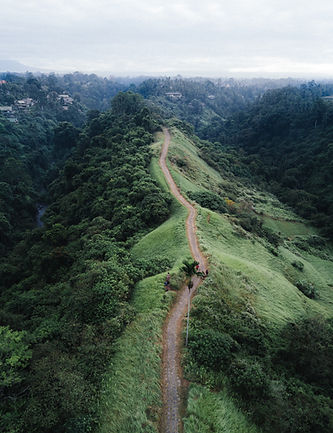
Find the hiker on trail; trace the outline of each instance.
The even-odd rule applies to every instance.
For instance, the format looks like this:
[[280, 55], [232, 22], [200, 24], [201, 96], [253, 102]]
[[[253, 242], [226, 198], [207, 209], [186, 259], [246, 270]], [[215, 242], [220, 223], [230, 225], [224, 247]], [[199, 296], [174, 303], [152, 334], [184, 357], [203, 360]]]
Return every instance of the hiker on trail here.
[[171, 276], [169, 272], [168, 273], [166, 277], [166, 281], [164, 282], [165, 290], [166, 291], [168, 291], [168, 288], [170, 284], [170, 280]]
[[198, 263], [195, 267], [196, 271], [199, 272], [199, 265]]

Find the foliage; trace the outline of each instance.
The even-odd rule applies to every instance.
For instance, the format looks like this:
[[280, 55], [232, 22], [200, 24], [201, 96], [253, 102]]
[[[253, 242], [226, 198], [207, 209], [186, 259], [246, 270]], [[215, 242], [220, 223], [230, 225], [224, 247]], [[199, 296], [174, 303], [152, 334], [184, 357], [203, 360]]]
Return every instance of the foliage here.
[[251, 106], [249, 110], [235, 117], [225, 128], [225, 139], [226, 143], [242, 150], [245, 154], [243, 160], [251, 171], [251, 177], [260, 181], [264, 181], [279, 198], [295, 208], [300, 215], [308, 219], [321, 228], [326, 236], [332, 237], [332, 169], [331, 165], [332, 157], [332, 132], [333, 108], [331, 104], [324, 101], [321, 96], [325, 94], [325, 87], [312, 82], [299, 88], [290, 87], [267, 92]]
[[294, 268], [300, 271], [303, 271], [304, 267], [304, 263], [302, 261], [298, 260], [295, 260], [291, 263]]
[[[288, 322], [297, 327], [311, 314], [317, 314], [319, 310], [326, 316], [331, 316], [330, 303], [332, 299], [330, 277], [332, 266], [329, 247], [305, 225], [294, 221], [295, 216], [283, 206], [286, 214], [279, 214], [282, 204], [271, 195], [251, 188], [238, 178], [232, 178], [232, 173], [220, 170], [223, 179], [200, 161], [197, 150], [198, 142], [192, 138], [186, 141], [174, 130], [170, 151], [174, 160], [183, 156], [187, 166], [179, 170], [173, 166], [179, 184], [187, 191], [200, 191], [204, 188], [225, 197], [230, 197], [233, 203], [228, 210], [229, 216], [198, 208], [197, 228], [201, 246], [210, 259], [210, 272], [193, 299], [190, 322], [188, 348], [185, 352], [185, 377], [192, 383], [203, 383], [211, 398], [228, 393], [248, 420], [249, 424], [256, 423], [258, 431], [277, 432], [320, 431], [329, 432], [332, 424], [332, 400], [328, 397], [324, 388], [301, 378], [299, 372], [292, 370], [293, 360], [282, 362], [277, 354], [283, 348], [287, 352], [294, 339], [285, 337], [284, 328]], [[219, 431], [217, 422], [229, 418], [229, 412], [220, 414], [225, 401], [212, 404], [210, 414], [199, 396], [196, 402], [192, 397], [188, 404], [189, 411], [184, 423], [189, 431]], [[289, 264], [295, 260], [300, 260], [304, 263], [303, 278], [315, 281], [321, 300], [310, 301], [299, 293], [294, 285], [301, 273]], [[211, 349], [217, 335], [226, 336], [236, 342], [238, 350], [226, 352], [226, 346], [220, 345], [218, 352]], [[273, 240], [271, 246], [261, 238], [265, 238], [266, 221], [272, 213], [272, 233], [278, 244], [278, 251]], [[308, 253], [304, 253], [295, 246], [296, 241], [301, 243], [304, 252], [306, 246]], [[285, 277], [289, 271], [292, 275], [290, 283]], [[228, 362], [214, 362], [219, 356]], [[290, 218], [284, 231], [285, 215]], [[320, 250], [328, 256], [321, 261]], [[278, 255], [274, 257], [270, 252], [273, 248]], [[317, 364], [325, 367], [324, 358]], [[202, 142], [200, 148], [202, 153], [205, 148]], [[260, 204], [260, 211], [255, 208]]]
[[325, 320], [321, 317], [313, 317], [294, 324], [287, 325], [283, 331], [283, 335], [286, 341], [286, 346], [278, 354], [277, 359], [286, 366], [294, 374], [311, 384], [316, 386], [322, 393], [331, 398], [333, 397], [333, 382], [332, 378], [333, 366], [333, 336], [332, 332], [333, 326], [332, 320]]
[[234, 361], [231, 366], [229, 372], [229, 378], [232, 388], [245, 399], [253, 401], [263, 399], [268, 396], [269, 381], [260, 363], [253, 360], [239, 358]]
[[[313, 82], [264, 91], [264, 87], [255, 89], [250, 86], [239, 87], [235, 82], [226, 88], [210, 81], [194, 82], [182, 79], [145, 81], [141, 86], [144, 95], [148, 96], [168, 113], [177, 116], [190, 124], [185, 132], [193, 138], [193, 129], [204, 141], [200, 142], [201, 157], [225, 177], [232, 179], [242, 178], [251, 184], [259, 184], [268, 188], [283, 201], [294, 208], [298, 214], [322, 229], [323, 234], [332, 240], [332, 205], [333, 201], [332, 186], [332, 136], [333, 107], [330, 101], [326, 101], [321, 97], [332, 94], [332, 84], [318, 84]], [[178, 90], [183, 96], [178, 101], [169, 101], [165, 93]], [[185, 129], [186, 124], [177, 123], [171, 118], [172, 124]], [[199, 100], [201, 104], [193, 104], [194, 99]], [[213, 98], [207, 100], [209, 94]]]
[[172, 264], [170, 258], [162, 255], [157, 255], [150, 259], [150, 260], [142, 258], [135, 261], [135, 265], [139, 268], [140, 268], [142, 272], [144, 277], [148, 277], [160, 273], [160, 272], [169, 270], [172, 266]]
[[[253, 233], [265, 239], [272, 244], [275, 248], [278, 247], [281, 242], [280, 236], [269, 228], [263, 226], [263, 221], [258, 218], [252, 213], [243, 211], [233, 205], [231, 211], [238, 217], [234, 220], [236, 224], [241, 226], [245, 231]], [[273, 251], [275, 255], [275, 250], [273, 250]]]
[[147, 79], [137, 86], [137, 91], [150, 101], [154, 106], [159, 108], [162, 117], [170, 119], [172, 125], [181, 129], [188, 134], [192, 134], [194, 130], [202, 138], [212, 141], [223, 138], [223, 132], [220, 134], [223, 125], [229, 115], [247, 107], [248, 103], [251, 102], [268, 88], [281, 87], [284, 83], [272, 80], [260, 81], [250, 80], [245, 83], [231, 79], [198, 79], [177, 77], [173, 78], [167, 78]]
[[91, 432], [96, 428], [97, 406], [103, 376], [113, 357], [116, 341], [128, 323], [133, 321], [136, 313], [130, 303], [135, 284], [146, 275], [161, 271], [170, 264], [163, 258], [156, 257], [152, 263], [141, 263], [132, 257], [129, 248], [144, 234], [165, 220], [169, 213], [169, 198], [151, 177], [149, 170], [151, 156], [149, 148], [155, 126], [154, 118], [140, 97], [129, 93], [115, 98], [113, 110], [102, 114], [95, 114], [80, 133], [72, 123], [61, 123], [55, 129], [55, 147], [66, 161], [58, 176], [52, 176], [46, 195], [50, 204], [45, 214], [43, 227], [27, 232], [0, 266], [1, 301], [0, 318], [6, 332], [8, 351], [4, 355], [7, 376], [6, 393], [16, 398], [4, 400], [0, 407], [2, 419], [6, 420], [3, 431], [20, 431], [63, 433], [73, 431]]
[[22, 369], [27, 366], [28, 362], [31, 357], [31, 352], [28, 346], [24, 341], [26, 337], [26, 333], [12, 330], [8, 327], [0, 326], [0, 388], [3, 392], [3, 388], [9, 387], [22, 381]]
[[[38, 204], [45, 203], [46, 198], [44, 193], [48, 183], [57, 175], [57, 168], [70, 153], [75, 144], [85, 117], [84, 108], [79, 102], [73, 99], [71, 106], [63, 106], [58, 94], [52, 89], [45, 85], [42, 77], [36, 78], [31, 75], [23, 76], [8, 74], [4, 77], [6, 83], [0, 86], [0, 105], [8, 105], [11, 109], [10, 113], [0, 114], [0, 206], [1, 210], [0, 217], [1, 234], [0, 239], [0, 253], [5, 253], [19, 240], [24, 229], [30, 229], [35, 226]], [[33, 105], [19, 109], [18, 100], [26, 100], [31, 99]]]
[[304, 280], [300, 280], [296, 282], [296, 286], [303, 294], [309, 298], [313, 299], [317, 297], [317, 291], [314, 285], [310, 282]]
[[200, 192], [188, 191], [187, 194], [190, 199], [196, 201], [200, 206], [205, 207], [214, 211], [217, 211], [221, 213], [225, 213], [227, 210], [226, 204], [224, 200], [219, 196], [216, 194], [209, 192]]
[[193, 286], [192, 277], [196, 275], [200, 276], [203, 274], [197, 268], [199, 264], [199, 262], [195, 261], [191, 261], [187, 259], [183, 259], [183, 266], [181, 266], [181, 271], [184, 272], [186, 280], [186, 284], [187, 284], [189, 291]]
[[258, 433], [260, 430], [252, 423], [251, 423], [237, 406], [231, 397], [225, 390], [218, 392], [212, 392], [200, 385], [191, 383], [189, 390], [187, 411], [187, 415], [184, 420], [184, 433], [191, 433], [225, 432], [234, 433]]
[[[18, 124], [1, 115], [0, 224], [1, 253], [9, 253], [0, 263], [1, 306], [0, 311], [2, 346], [0, 351], [2, 374], [0, 429], [5, 432], [89, 432], [97, 429], [97, 402], [101, 393], [103, 375], [111, 365], [106, 413], [111, 406], [112, 429], [156, 431], [159, 391], [159, 365], [158, 333], [172, 293], [156, 295], [154, 289], [163, 283], [164, 274], [145, 281], [136, 289], [143, 297], [130, 303], [136, 283], [144, 277], [169, 270], [173, 263], [166, 252], [182, 251], [183, 226], [166, 223], [147, 235], [169, 216], [170, 199], [150, 175], [151, 153], [149, 147], [161, 116], [170, 116], [169, 123], [179, 127], [198, 144], [200, 156], [223, 175], [223, 182], [205, 193], [189, 186], [189, 196], [203, 206], [223, 213], [227, 208], [234, 227], [252, 240], [244, 247], [253, 252], [260, 247], [252, 233], [269, 241], [275, 253], [281, 237], [267, 230], [250, 206], [243, 209], [237, 197], [239, 179], [267, 186], [301, 214], [324, 228], [326, 235], [331, 236], [331, 170], [332, 108], [319, 98], [329, 90], [311, 83], [306, 86], [269, 91], [250, 106], [246, 105], [272, 84], [247, 86], [232, 81], [167, 79], [149, 80], [139, 85], [139, 90], [159, 112], [159, 117], [153, 114], [139, 96], [131, 92], [118, 94], [112, 102], [112, 111], [98, 112], [109, 107], [111, 97], [131, 84], [75, 73], [60, 78], [51, 74], [38, 77], [5, 75], [6, 83], [0, 87], [0, 104], [14, 104], [17, 99], [31, 97], [36, 102], [30, 111], [17, 113]], [[332, 322], [323, 318], [301, 318], [298, 308], [293, 322], [288, 315], [294, 304], [282, 316], [291, 322], [281, 330], [265, 321], [264, 317], [277, 315], [266, 305], [270, 296], [268, 278], [276, 279], [273, 260], [292, 260], [297, 257], [286, 250], [286, 244], [280, 247], [278, 259], [267, 253], [265, 266], [258, 262], [255, 285], [249, 276], [232, 279], [226, 265], [219, 274], [211, 272], [194, 303], [187, 360], [192, 380], [205, 381], [217, 391], [228, 389], [248, 417], [266, 432], [332, 432]], [[242, 269], [251, 269], [242, 251], [231, 248], [238, 241], [233, 231], [212, 231], [216, 218], [227, 219], [213, 212], [205, 228], [231, 247], [222, 259]], [[232, 430], [221, 426], [215, 415], [221, 408], [221, 401], [205, 397], [211, 411], [205, 420], [196, 412], [191, 431]], [[42, 199], [51, 204], [45, 215], [43, 228], [23, 233], [35, 223], [36, 205]], [[325, 250], [320, 237], [295, 241], [293, 247], [308, 251], [314, 248]], [[287, 290], [297, 292], [284, 282], [278, 289], [277, 309], [283, 310]], [[296, 284], [309, 296], [317, 296], [313, 287], [305, 278]], [[183, 264], [190, 284], [196, 264], [189, 261]], [[66, 92], [73, 97], [73, 104], [65, 109], [59, 95]], [[123, 349], [117, 341], [129, 322], [127, 343]], [[296, 294], [305, 312], [316, 303]], [[172, 100], [165, 94], [170, 91], [182, 92], [181, 100]], [[253, 307], [259, 298], [265, 305], [258, 315]], [[196, 140], [194, 130], [213, 142]], [[244, 422], [238, 431], [253, 431]], [[146, 234], [140, 246], [129, 249]], [[226, 197], [228, 207], [216, 197]], [[309, 266], [305, 266], [303, 272], [306, 279]], [[87, 111], [87, 125], [82, 124]], [[204, 188], [209, 189], [209, 176]], [[176, 113], [183, 121], [173, 118]]]
[[196, 330], [191, 335], [188, 346], [192, 356], [198, 364], [216, 370], [227, 367], [231, 363], [233, 353], [237, 347], [237, 343], [227, 334], [218, 332], [210, 329], [204, 330]]
[[181, 270], [185, 273], [186, 277], [190, 278], [198, 273], [197, 272], [196, 268], [198, 264], [199, 266], [199, 262], [195, 261], [191, 261], [187, 259], [184, 259], [183, 261], [183, 265], [181, 268]]
[[[300, 319], [294, 323], [288, 323], [282, 330], [268, 329], [256, 315], [254, 309], [238, 298], [237, 305], [225, 288], [213, 290], [211, 276], [205, 283], [194, 301], [195, 307], [192, 313], [192, 332], [190, 336], [186, 371], [192, 381], [203, 381], [218, 390], [227, 384], [240, 406], [263, 431], [272, 432], [329, 432], [333, 424], [332, 389], [332, 321], [319, 317]], [[205, 376], [201, 375], [203, 367], [207, 372]], [[224, 284], [232, 283], [227, 278]]]

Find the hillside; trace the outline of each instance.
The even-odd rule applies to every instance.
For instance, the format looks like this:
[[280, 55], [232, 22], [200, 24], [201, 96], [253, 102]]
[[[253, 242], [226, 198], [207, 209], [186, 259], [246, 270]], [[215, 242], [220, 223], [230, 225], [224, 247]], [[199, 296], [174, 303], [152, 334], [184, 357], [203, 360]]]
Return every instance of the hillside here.
[[[333, 270], [332, 249], [313, 227], [297, 216], [270, 193], [250, 185], [245, 185], [231, 173], [224, 178], [200, 158], [202, 143], [194, 137], [189, 138], [179, 129], [173, 128], [169, 154], [169, 168], [183, 195], [205, 201], [205, 208], [196, 204], [198, 211], [197, 225], [201, 248], [209, 260], [209, 275], [194, 298], [190, 322], [189, 348], [184, 353], [185, 376], [190, 382], [184, 415], [184, 431], [192, 433], [209, 429], [232, 432], [295, 431], [300, 428], [304, 431], [329, 431], [332, 418], [329, 395], [332, 384], [328, 382], [332, 341], [330, 336], [333, 296], [331, 278]], [[101, 415], [102, 423], [101, 432], [112, 431], [126, 432], [129, 428], [136, 432], [157, 431], [157, 422], [162, 413], [162, 394], [157, 382], [162, 370], [158, 357], [162, 356], [161, 332], [168, 305], [176, 293], [162, 294], [164, 273], [140, 282], [136, 289], [133, 304], [140, 314], [119, 340], [118, 353], [106, 378]], [[174, 289], [179, 283], [179, 267], [183, 258], [189, 255], [185, 234], [185, 213], [175, 201], [171, 218], [158, 228], [145, 236], [132, 250], [135, 256], [149, 261], [157, 254], [169, 259], [173, 265], [171, 272]], [[156, 153], [151, 166], [151, 171], [165, 189], [165, 184], [156, 160], [163, 138], [159, 133], [153, 146]], [[318, 375], [309, 367], [303, 374], [304, 364], [315, 358], [315, 371], [326, 371]], [[301, 292], [304, 287], [315, 287], [315, 295]], [[316, 333], [317, 339], [311, 347], [308, 334]], [[262, 227], [253, 222], [261, 211]], [[295, 338], [300, 340], [299, 346], [291, 350]], [[248, 218], [254, 224], [244, 228]], [[234, 200], [227, 199], [232, 190]], [[305, 391], [308, 396], [305, 403], [303, 397]], [[145, 341], [146, 331], [151, 336]], [[300, 409], [303, 417], [297, 416]]]
[[[321, 228], [323, 234], [332, 240], [332, 145], [332, 130], [333, 106], [329, 95], [333, 92], [331, 83], [317, 83], [313, 81], [308, 83], [292, 82], [286, 87], [287, 82], [277, 80], [245, 83], [232, 80], [188, 80], [180, 79], [147, 80], [138, 87], [138, 91], [149, 100], [153, 107], [158, 107], [163, 117], [177, 118], [188, 123], [187, 130], [208, 141], [200, 146], [206, 149], [201, 156], [219, 171], [232, 170], [236, 175], [251, 179], [254, 184], [265, 184], [264, 188], [278, 196], [281, 201], [293, 207], [299, 215], [309, 220], [314, 225]], [[173, 119], [173, 124], [177, 126], [177, 120]]]
[[293, 207], [299, 215], [309, 220], [316, 226], [321, 228], [323, 234], [332, 240], [333, 203], [332, 176], [332, 132], [333, 104], [321, 96], [326, 93], [323, 87], [315, 83], [310, 83], [299, 88], [290, 87], [269, 91], [242, 112], [230, 117], [227, 122], [220, 123], [217, 129], [211, 131], [210, 139], [216, 142], [210, 153], [210, 158], [217, 161], [219, 152], [232, 149], [247, 168], [247, 175], [256, 183], [262, 183], [282, 201]]
[[149, 173], [151, 155], [149, 146], [152, 140], [152, 133], [157, 127], [154, 118], [138, 95], [121, 93], [114, 99], [112, 111], [96, 116], [85, 126], [76, 145], [59, 174], [47, 187], [49, 206], [44, 217], [44, 226], [21, 234], [21, 240], [0, 261], [1, 308], [0, 312], [1, 352], [1, 431], [59, 432], [95, 429], [97, 424], [98, 402], [101, 390], [103, 375], [111, 362], [118, 338], [137, 312], [130, 304], [135, 285], [144, 278], [169, 268], [170, 262], [162, 256], [155, 255], [149, 262], [133, 256], [129, 250], [140, 238], [167, 219], [169, 212], [170, 199]]
[[[333, 273], [332, 248], [308, 225], [270, 194], [230, 177], [224, 178], [200, 159], [200, 149], [179, 130], [174, 130], [169, 156], [175, 178], [182, 192], [199, 203], [205, 198], [204, 207], [198, 206], [198, 232], [202, 250], [208, 255], [210, 263], [210, 276], [200, 288], [194, 301], [189, 349], [185, 353], [185, 371], [190, 380], [221, 391], [212, 395], [194, 385], [190, 390], [185, 430], [189, 432], [213, 424], [217, 430], [223, 426], [228, 431], [233, 431], [231, 426], [225, 426], [225, 411], [236, 397], [238, 407], [245, 409], [251, 419], [265, 431], [314, 431], [330, 431], [332, 419], [331, 405], [332, 389], [328, 372], [331, 368], [332, 342], [331, 337], [333, 292], [331, 277]], [[216, 196], [226, 199], [224, 208], [216, 209]], [[304, 413], [303, 419], [295, 415], [299, 411]], [[295, 337], [300, 341], [298, 347], [293, 344]], [[234, 200], [227, 199], [231, 189]], [[236, 431], [250, 431], [238, 426]], [[315, 341], [309, 339], [309, 335], [316, 335]], [[303, 396], [305, 392], [308, 397], [304, 403]], [[305, 292], [313, 287], [314, 292]]]
[[[171, 194], [158, 161], [165, 137], [160, 128], [164, 124], [172, 134], [166, 164], [181, 193], [196, 209], [195, 227], [201, 250], [208, 262], [209, 273], [193, 295], [188, 346], [174, 356], [181, 361], [185, 379], [181, 381], [181, 413], [185, 433], [216, 431], [235, 433], [331, 432], [333, 423], [333, 332], [333, 250], [326, 233], [311, 224], [307, 215], [300, 216], [270, 183], [270, 161], [275, 138], [274, 128], [255, 149], [257, 166], [267, 157], [264, 175], [255, 174], [252, 153], [246, 148], [246, 125], [255, 121], [258, 110], [261, 116], [275, 96], [279, 102], [276, 109], [294, 93], [298, 105], [301, 100], [298, 89], [270, 92], [249, 109], [247, 116], [232, 114], [239, 102], [226, 108], [234, 123], [219, 123], [219, 141], [213, 143], [199, 139], [189, 124], [168, 116], [137, 94], [119, 92], [112, 102], [111, 111], [89, 111], [85, 124], [78, 100], [73, 110], [80, 117], [62, 121], [57, 117], [63, 108], [42, 110], [40, 104], [22, 114], [17, 124], [1, 117], [3, 151], [1, 237], [3, 256], [0, 263], [1, 384], [0, 427], [5, 433], [71, 433], [76, 432], [165, 433], [163, 393], [166, 385], [162, 379], [166, 324], [186, 287], [183, 260], [192, 260], [185, 228], [186, 210]], [[315, 97], [302, 119], [299, 141], [322, 138], [324, 148], [329, 148], [329, 109], [325, 108], [327, 124], [316, 122], [321, 133], [302, 123], [318, 102]], [[33, 228], [37, 202], [42, 198], [48, 204], [42, 227]], [[327, 192], [331, 187], [326, 160], [317, 184], [327, 179]], [[28, 91], [46, 92], [35, 81], [29, 81]], [[293, 123], [283, 144], [289, 143], [295, 127]], [[164, 286], [167, 271], [171, 275], [169, 292]], [[287, 104], [284, 109], [290, 115], [295, 108]], [[213, 117], [209, 115], [204, 121], [208, 129]], [[202, 89], [198, 83], [184, 90]], [[261, 126], [255, 133], [257, 138], [263, 133]], [[22, 168], [18, 184], [13, 180]], [[252, 147], [258, 143], [251, 132]], [[264, 141], [270, 152], [262, 152]]]

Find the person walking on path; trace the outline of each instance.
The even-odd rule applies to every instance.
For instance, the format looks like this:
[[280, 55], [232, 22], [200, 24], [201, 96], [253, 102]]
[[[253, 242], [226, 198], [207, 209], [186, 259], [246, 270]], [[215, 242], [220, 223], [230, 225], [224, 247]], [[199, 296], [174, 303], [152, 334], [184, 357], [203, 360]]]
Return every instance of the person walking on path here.
[[167, 292], [170, 285], [170, 280], [171, 276], [169, 272], [168, 273], [166, 277], [166, 280], [164, 284], [165, 288], [165, 292], [166, 290]]

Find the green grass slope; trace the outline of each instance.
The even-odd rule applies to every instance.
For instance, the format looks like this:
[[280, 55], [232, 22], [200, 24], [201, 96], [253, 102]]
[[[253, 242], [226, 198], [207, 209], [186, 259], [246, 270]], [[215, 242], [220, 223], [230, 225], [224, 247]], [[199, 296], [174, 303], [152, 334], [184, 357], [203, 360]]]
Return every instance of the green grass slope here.
[[258, 433], [259, 431], [255, 426], [248, 421], [244, 415], [236, 406], [232, 399], [225, 392], [215, 393], [210, 392], [207, 388], [196, 384], [192, 384], [189, 391], [189, 403], [187, 409], [188, 415], [184, 421], [184, 432], [208, 433], [212, 432], [227, 433]]
[[[224, 198], [231, 198], [240, 207], [249, 203], [254, 215], [262, 220], [264, 227], [268, 227], [281, 237], [279, 248], [274, 247], [266, 239], [261, 238], [237, 225], [232, 209], [223, 215], [198, 206], [197, 231], [202, 250], [207, 254], [210, 264], [210, 278], [199, 288], [198, 293], [193, 302], [194, 310], [198, 304], [203, 312], [207, 289], [214, 290], [218, 300], [222, 292], [227, 294], [227, 301], [240, 310], [244, 307], [270, 328], [279, 330], [287, 323], [302, 318], [318, 315], [333, 317], [333, 289], [331, 282], [333, 271], [333, 252], [317, 235], [317, 231], [293, 213], [291, 209], [279, 202], [275, 197], [268, 193], [243, 184], [239, 179], [224, 178], [200, 158], [200, 149], [179, 130], [173, 129], [169, 155], [170, 161], [170, 169], [182, 193], [186, 195], [190, 191], [207, 193], [212, 192]], [[209, 393], [207, 389], [193, 387], [189, 393], [187, 415], [184, 426], [185, 433], [219, 431], [258, 431], [256, 426], [250, 423], [248, 419], [238, 414], [231, 398], [225, 392]], [[295, 286], [300, 281], [305, 281], [314, 285], [317, 291], [317, 296], [314, 300], [307, 297]], [[185, 370], [190, 380], [197, 380], [191, 374], [188, 364]], [[301, 261], [304, 269], [299, 269], [292, 264]], [[209, 309], [207, 319], [214, 323], [214, 319]], [[209, 377], [203, 377], [203, 383], [209, 383]]]
[[[290, 210], [269, 194], [262, 191], [253, 191], [238, 182], [236, 200], [241, 204], [246, 197], [251, 197], [257, 210], [259, 202], [255, 202], [255, 197], [260, 197], [260, 210], [265, 212], [265, 221], [270, 220], [272, 230], [275, 225], [282, 238], [282, 243], [279, 247], [277, 258], [272, 252], [272, 248], [268, 242], [253, 235], [234, 224], [232, 215], [216, 213], [198, 206], [198, 214], [197, 223], [199, 240], [203, 250], [208, 254], [212, 267], [223, 263], [238, 272], [245, 273], [255, 291], [253, 302], [258, 314], [270, 321], [278, 323], [291, 319], [306, 312], [319, 312], [328, 316], [332, 316], [333, 291], [329, 285], [333, 271], [332, 250], [311, 248], [306, 251], [300, 243], [316, 234], [316, 230], [306, 224]], [[216, 192], [223, 193], [221, 187], [226, 181], [200, 158], [198, 148], [178, 130], [173, 130], [169, 159], [176, 162], [172, 165], [172, 170], [183, 193], [190, 191]], [[307, 299], [293, 284], [301, 278], [315, 283], [319, 295], [317, 300]], [[291, 264], [295, 261], [301, 261], [305, 266], [301, 272]], [[184, 160], [186, 165], [177, 166], [179, 160]], [[235, 287], [234, 296], [240, 295]], [[279, 214], [280, 221], [273, 220]]]
[[[171, 291], [165, 293], [163, 284], [166, 272], [145, 279], [138, 284], [133, 296], [132, 305], [136, 313], [135, 319], [127, 328], [118, 342], [115, 356], [104, 381], [103, 395], [100, 404], [100, 433], [156, 433], [159, 428], [159, 421], [162, 404], [162, 395], [160, 386], [162, 346], [161, 342], [162, 328], [169, 308], [175, 297], [176, 293]], [[158, 257], [166, 259], [172, 264], [170, 269], [171, 277], [171, 287], [177, 288], [180, 283], [179, 266], [184, 258], [190, 255], [185, 229], [186, 210], [174, 199], [171, 208], [171, 215], [169, 219], [156, 229], [145, 236], [133, 247], [132, 254], [139, 260], [149, 260]], [[153, 145], [156, 154], [151, 163], [151, 172], [164, 190], [168, 192], [168, 188], [158, 164], [158, 155], [161, 145], [160, 134]]]
[[[193, 302], [195, 312], [196, 306], [205, 304], [206, 292], [219, 299], [227, 292], [227, 302], [241, 310], [245, 304], [248, 311], [255, 312], [256, 317], [271, 328], [280, 329], [285, 323], [317, 314], [332, 318], [333, 288], [330, 281], [333, 271], [332, 253], [317, 235], [316, 231], [270, 194], [243, 184], [238, 180], [224, 178], [200, 158], [200, 150], [179, 130], [173, 128], [168, 164], [173, 177], [184, 195], [193, 192], [215, 193], [224, 198], [231, 198], [238, 205], [249, 202], [265, 226], [280, 234], [281, 242], [278, 248], [273, 247], [266, 239], [261, 238], [237, 225], [232, 212], [220, 214], [198, 205], [197, 231], [201, 247], [208, 257], [210, 265], [210, 276], [200, 288]], [[163, 324], [169, 308], [176, 295], [172, 292], [165, 293], [162, 286], [166, 275], [162, 273], [145, 279], [137, 285], [131, 304], [137, 315], [118, 342], [116, 353], [108, 373], [105, 377], [103, 394], [100, 404], [100, 433], [112, 432], [119, 433], [139, 433], [158, 432], [162, 403], [160, 384], [161, 370], [161, 338]], [[187, 411], [184, 421], [184, 433], [203, 433], [212, 431], [236, 433], [240, 432], [259, 433], [260, 429], [248, 419], [238, 407], [234, 400], [223, 387], [224, 380], [221, 376], [222, 391], [212, 392], [205, 386], [193, 384], [189, 388]], [[188, 257], [190, 253], [185, 232], [186, 210], [173, 199], [170, 217], [160, 226], [142, 238], [132, 249], [133, 256], [140, 260], [150, 261], [157, 257], [169, 260], [172, 285], [176, 286], [180, 284], [179, 267], [184, 257]], [[153, 154], [150, 171], [159, 184], [167, 192], [168, 188], [158, 163], [158, 157], [164, 135], [160, 132], [152, 146]], [[310, 282], [315, 285], [318, 295], [315, 299], [309, 299], [295, 286], [299, 280]], [[202, 383], [209, 384], [210, 380], [206, 371], [202, 370]], [[189, 380], [196, 380], [186, 364], [185, 370]], [[295, 267], [294, 262], [302, 263], [302, 269]], [[207, 311], [208, 316], [214, 322], [215, 318]]]

